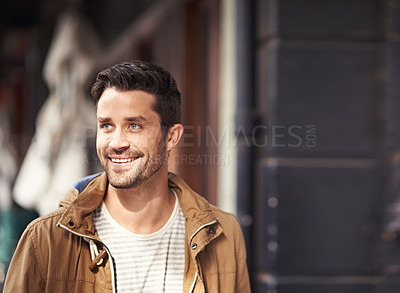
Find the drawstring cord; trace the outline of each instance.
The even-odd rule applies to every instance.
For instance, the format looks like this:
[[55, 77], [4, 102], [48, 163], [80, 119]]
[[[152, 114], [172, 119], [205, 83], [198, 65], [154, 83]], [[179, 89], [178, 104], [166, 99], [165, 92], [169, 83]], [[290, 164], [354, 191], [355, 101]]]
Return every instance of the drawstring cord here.
[[[98, 250], [97, 246], [93, 240], [91, 238], [89, 241], [91, 257], [92, 261], [94, 262], [95, 260], [100, 254]], [[101, 265], [103, 261], [102, 257], [97, 263], [97, 265]]]
[[89, 267], [91, 271], [95, 270], [97, 266], [99, 266], [103, 263], [103, 259], [106, 255], [107, 253], [105, 249], [100, 253], [96, 244], [92, 239], [86, 239], [85, 237], [85, 240], [89, 242], [90, 251], [91, 255], [92, 262], [90, 266]]

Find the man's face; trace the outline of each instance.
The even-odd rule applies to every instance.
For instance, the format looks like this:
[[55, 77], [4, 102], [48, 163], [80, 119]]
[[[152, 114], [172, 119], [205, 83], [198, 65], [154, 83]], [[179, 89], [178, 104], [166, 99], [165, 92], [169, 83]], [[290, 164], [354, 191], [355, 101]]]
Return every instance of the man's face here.
[[118, 91], [113, 88], [108, 88], [102, 94], [97, 107], [97, 151], [99, 159], [107, 174], [109, 182], [114, 188], [129, 188], [136, 187], [150, 178], [163, 166], [166, 156], [166, 148], [162, 136], [159, 116], [152, 108], [155, 99], [152, 95], [140, 90], [122, 91]]

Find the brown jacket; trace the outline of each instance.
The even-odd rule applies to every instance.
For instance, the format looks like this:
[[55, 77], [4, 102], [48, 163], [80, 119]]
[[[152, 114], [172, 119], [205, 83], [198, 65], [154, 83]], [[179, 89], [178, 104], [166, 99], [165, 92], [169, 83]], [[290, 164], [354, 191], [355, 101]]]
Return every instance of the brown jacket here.
[[[102, 201], [108, 183], [105, 173], [81, 182], [69, 192], [60, 204], [60, 208], [52, 214], [39, 218], [29, 224], [21, 238], [9, 268], [3, 292], [46, 292], [50, 293], [91, 292], [116, 292], [115, 287], [113, 262], [109, 260], [109, 252], [95, 232], [92, 219], [92, 214]], [[177, 175], [169, 173], [169, 185], [176, 190], [181, 208], [186, 220], [185, 266], [183, 292], [230, 292], [245, 293], [250, 292], [249, 278], [246, 263], [246, 254], [243, 236], [239, 225], [233, 215], [222, 211], [211, 205], [202, 197], [197, 194]], [[99, 251], [93, 255], [94, 249]]]

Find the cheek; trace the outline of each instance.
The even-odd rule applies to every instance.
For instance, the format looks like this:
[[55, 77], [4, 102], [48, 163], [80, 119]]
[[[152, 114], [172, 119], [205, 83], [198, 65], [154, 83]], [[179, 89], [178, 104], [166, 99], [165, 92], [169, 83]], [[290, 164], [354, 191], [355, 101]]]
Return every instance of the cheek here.
[[140, 133], [135, 133], [127, 136], [128, 139], [131, 145], [139, 147], [140, 146], [144, 146], [146, 140], [144, 135]]
[[154, 148], [158, 148], [158, 145], [161, 143], [162, 139], [162, 133], [161, 135], [160, 131], [155, 131], [159, 129], [155, 129], [154, 131], [149, 131], [145, 138], [144, 136], [143, 139], [144, 140], [145, 140], [147, 144], [148, 147]]
[[107, 145], [107, 138], [103, 135], [101, 135], [97, 134], [96, 139], [96, 147], [98, 152], [102, 149], [104, 149]]

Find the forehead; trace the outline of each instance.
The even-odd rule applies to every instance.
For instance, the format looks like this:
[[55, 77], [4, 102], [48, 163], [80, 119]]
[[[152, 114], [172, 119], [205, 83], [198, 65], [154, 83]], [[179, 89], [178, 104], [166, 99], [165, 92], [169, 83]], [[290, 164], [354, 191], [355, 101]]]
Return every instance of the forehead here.
[[154, 118], [159, 115], [153, 110], [153, 107], [155, 100], [154, 96], [146, 92], [139, 90], [119, 91], [114, 88], [109, 88], [104, 91], [99, 100], [97, 106], [97, 116], [105, 117], [120, 116], [126, 116], [124, 117], [141, 115], [150, 119]]

